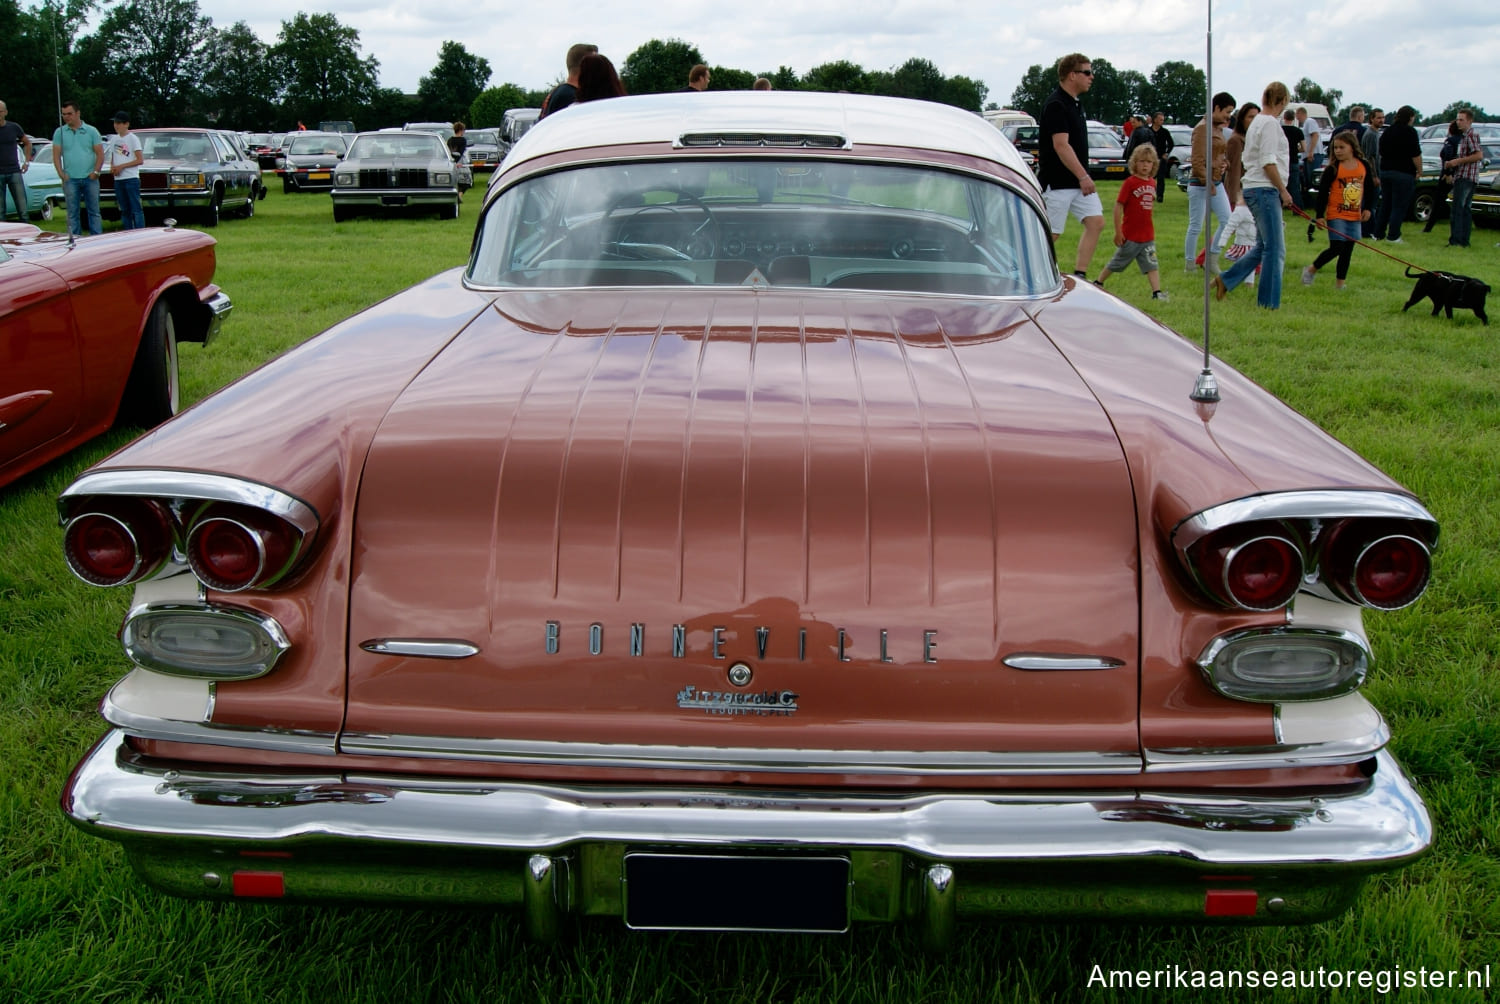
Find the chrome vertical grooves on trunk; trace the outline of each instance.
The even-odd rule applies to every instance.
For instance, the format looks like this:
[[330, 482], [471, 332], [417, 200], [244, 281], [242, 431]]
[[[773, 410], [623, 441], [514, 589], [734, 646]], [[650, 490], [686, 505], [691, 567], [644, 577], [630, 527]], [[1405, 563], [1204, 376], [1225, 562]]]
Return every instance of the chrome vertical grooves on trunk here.
[[693, 429], [698, 407], [698, 398], [702, 382], [704, 362], [708, 351], [715, 313], [711, 305], [703, 324], [703, 336], [700, 343], [689, 396], [688, 413], [682, 451], [682, 463], [679, 479], [679, 495], [676, 516], [677, 520], [676, 585], [675, 593], [677, 602], [683, 602], [686, 572], [686, 513], [690, 457], [693, 443]]
[[616, 334], [626, 304], [622, 303], [608, 329], [597, 341], [597, 347], [586, 372], [580, 381], [578, 390], [569, 413], [568, 427], [563, 437], [562, 450], [562, 463], [554, 509], [552, 552], [552, 595], [554, 599], [559, 595], [561, 567], [563, 508], [566, 497], [574, 442], [579, 430], [580, 413], [601, 361], [609, 351], [611, 341]]
[[988, 488], [989, 525], [991, 529], [991, 594], [993, 598], [992, 615], [992, 635], [998, 643], [1000, 632], [1000, 531], [998, 517], [998, 497], [994, 459], [994, 449], [983, 409], [975, 392], [971, 377], [942, 319], [938, 317], [936, 321], [938, 332], [968, 395], [977, 431], [983, 446], [982, 454], [986, 468], [986, 481]]
[[739, 535], [739, 571], [737, 593], [738, 602], [742, 605], [747, 602], [747, 584], [749, 557], [748, 501], [750, 493], [752, 445], [754, 434], [754, 400], [757, 350], [759, 343], [759, 319], [758, 300], [752, 309], [749, 330], [750, 345], [745, 384], [745, 417], [741, 439], [742, 451], [740, 476]]
[[802, 504], [801, 548], [802, 574], [801, 578], [802, 590], [801, 601], [804, 607], [810, 602], [811, 550], [811, 475], [812, 453], [810, 381], [808, 372], [806, 308], [805, 301], [798, 306], [798, 344], [800, 359], [802, 426], [801, 484]]
[[629, 414], [623, 434], [616, 511], [613, 583], [616, 603], [622, 598], [622, 585], [624, 564], [625, 508], [630, 461], [635, 445], [635, 431], [647, 378], [663, 334], [664, 321], [657, 324], [651, 336], [651, 345], [643, 360], [640, 372], [636, 380]]
[[858, 411], [863, 457], [863, 507], [864, 601], [867, 606], [872, 602], [874, 555], [873, 557], [871, 481], [872, 453], [867, 400], [863, 377], [858, 359], [854, 326], [846, 305], [843, 311], [845, 337], [847, 341], [851, 367], [856, 388], [856, 402]]
[[[493, 508], [492, 507], [487, 582], [490, 595], [490, 611], [498, 608], [498, 592], [501, 581], [498, 564], [502, 531], [501, 506], [503, 495], [502, 487], [507, 473], [506, 465], [515, 428], [526, 407], [538, 379], [568, 326], [571, 319], [555, 330], [549, 330], [545, 348], [535, 362], [511, 410], [500, 444]], [[554, 596], [556, 591], [556, 567], [554, 563], [553, 576]]]
[[933, 453], [927, 418], [928, 408], [922, 398], [908, 345], [896, 316], [892, 312], [890, 320], [893, 341], [899, 351], [906, 374], [916, 412], [922, 446], [923, 475], [922, 484], [925, 501], [927, 533], [927, 567], [926, 584], [927, 602], [930, 607], [936, 602], [936, 547], [932, 475]]

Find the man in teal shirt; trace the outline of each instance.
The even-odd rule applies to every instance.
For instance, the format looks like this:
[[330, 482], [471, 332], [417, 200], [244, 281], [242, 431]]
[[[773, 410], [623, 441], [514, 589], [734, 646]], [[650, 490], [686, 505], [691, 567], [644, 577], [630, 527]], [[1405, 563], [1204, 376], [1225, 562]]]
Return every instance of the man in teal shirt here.
[[69, 233], [83, 235], [83, 213], [87, 214], [88, 234], [102, 234], [102, 222], [99, 209], [99, 178], [104, 159], [103, 137], [94, 127], [82, 122], [79, 107], [74, 100], [62, 104], [61, 111], [64, 122], [53, 134], [52, 160], [64, 185]]

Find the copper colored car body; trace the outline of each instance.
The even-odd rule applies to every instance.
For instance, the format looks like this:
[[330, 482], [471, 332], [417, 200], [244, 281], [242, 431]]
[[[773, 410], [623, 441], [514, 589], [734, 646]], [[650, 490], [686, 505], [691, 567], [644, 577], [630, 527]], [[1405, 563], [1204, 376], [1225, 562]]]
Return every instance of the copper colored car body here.
[[1216, 366], [1221, 401], [1208, 408], [1188, 400], [1202, 352], [1110, 296], [1058, 276], [1034, 182], [1013, 149], [981, 119], [925, 103], [844, 95], [722, 94], [629, 98], [566, 110], [527, 133], [492, 181], [470, 261], [329, 330], [86, 473], [58, 500], [65, 523], [106, 517], [127, 501], [165, 515], [173, 558], [141, 578], [122, 638], [136, 667], [104, 701], [112, 730], [70, 778], [64, 808], [80, 827], [122, 843], [143, 877], [183, 896], [513, 903], [543, 939], [572, 914], [620, 915], [633, 928], [840, 930], [862, 921], [908, 921], [939, 945], [963, 917], [1118, 917], [1273, 923], [1324, 919], [1348, 906], [1366, 875], [1413, 859], [1432, 839], [1426, 809], [1385, 747], [1389, 730], [1357, 690], [1369, 669], [1360, 610], [1411, 603], [1425, 586], [1438, 526], [1410, 493], [1233, 370]]
[[107, 431], [119, 418], [149, 427], [177, 412], [177, 343], [211, 340], [232, 307], [229, 298], [212, 282], [215, 266], [214, 239], [193, 231], [156, 229], [75, 239], [44, 233], [30, 224], [0, 224], [0, 458], [1, 486]]

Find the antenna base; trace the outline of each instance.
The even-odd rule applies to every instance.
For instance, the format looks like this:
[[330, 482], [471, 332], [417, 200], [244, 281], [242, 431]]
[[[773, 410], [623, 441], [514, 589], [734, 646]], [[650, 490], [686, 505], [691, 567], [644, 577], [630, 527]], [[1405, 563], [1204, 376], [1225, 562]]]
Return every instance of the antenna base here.
[[1196, 402], [1216, 402], [1220, 400], [1218, 385], [1216, 378], [1209, 368], [1204, 368], [1197, 377], [1190, 399]]

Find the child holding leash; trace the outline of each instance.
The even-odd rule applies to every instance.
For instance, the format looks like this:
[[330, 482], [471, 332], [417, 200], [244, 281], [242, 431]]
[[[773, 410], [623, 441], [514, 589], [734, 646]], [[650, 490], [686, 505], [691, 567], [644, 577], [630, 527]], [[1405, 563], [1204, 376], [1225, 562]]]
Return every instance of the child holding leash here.
[[1361, 224], [1372, 216], [1366, 207], [1371, 169], [1365, 160], [1353, 129], [1335, 135], [1330, 144], [1332, 159], [1322, 174], [1316, 216], [1325, 220], [1329, 237], [1329, 246], [1301, 274], [1302, 285], [1312, 286], [1318, 269], [1337, 259], [1336, 288], [1344, 289], [1353, 248], [1361, 235]]

